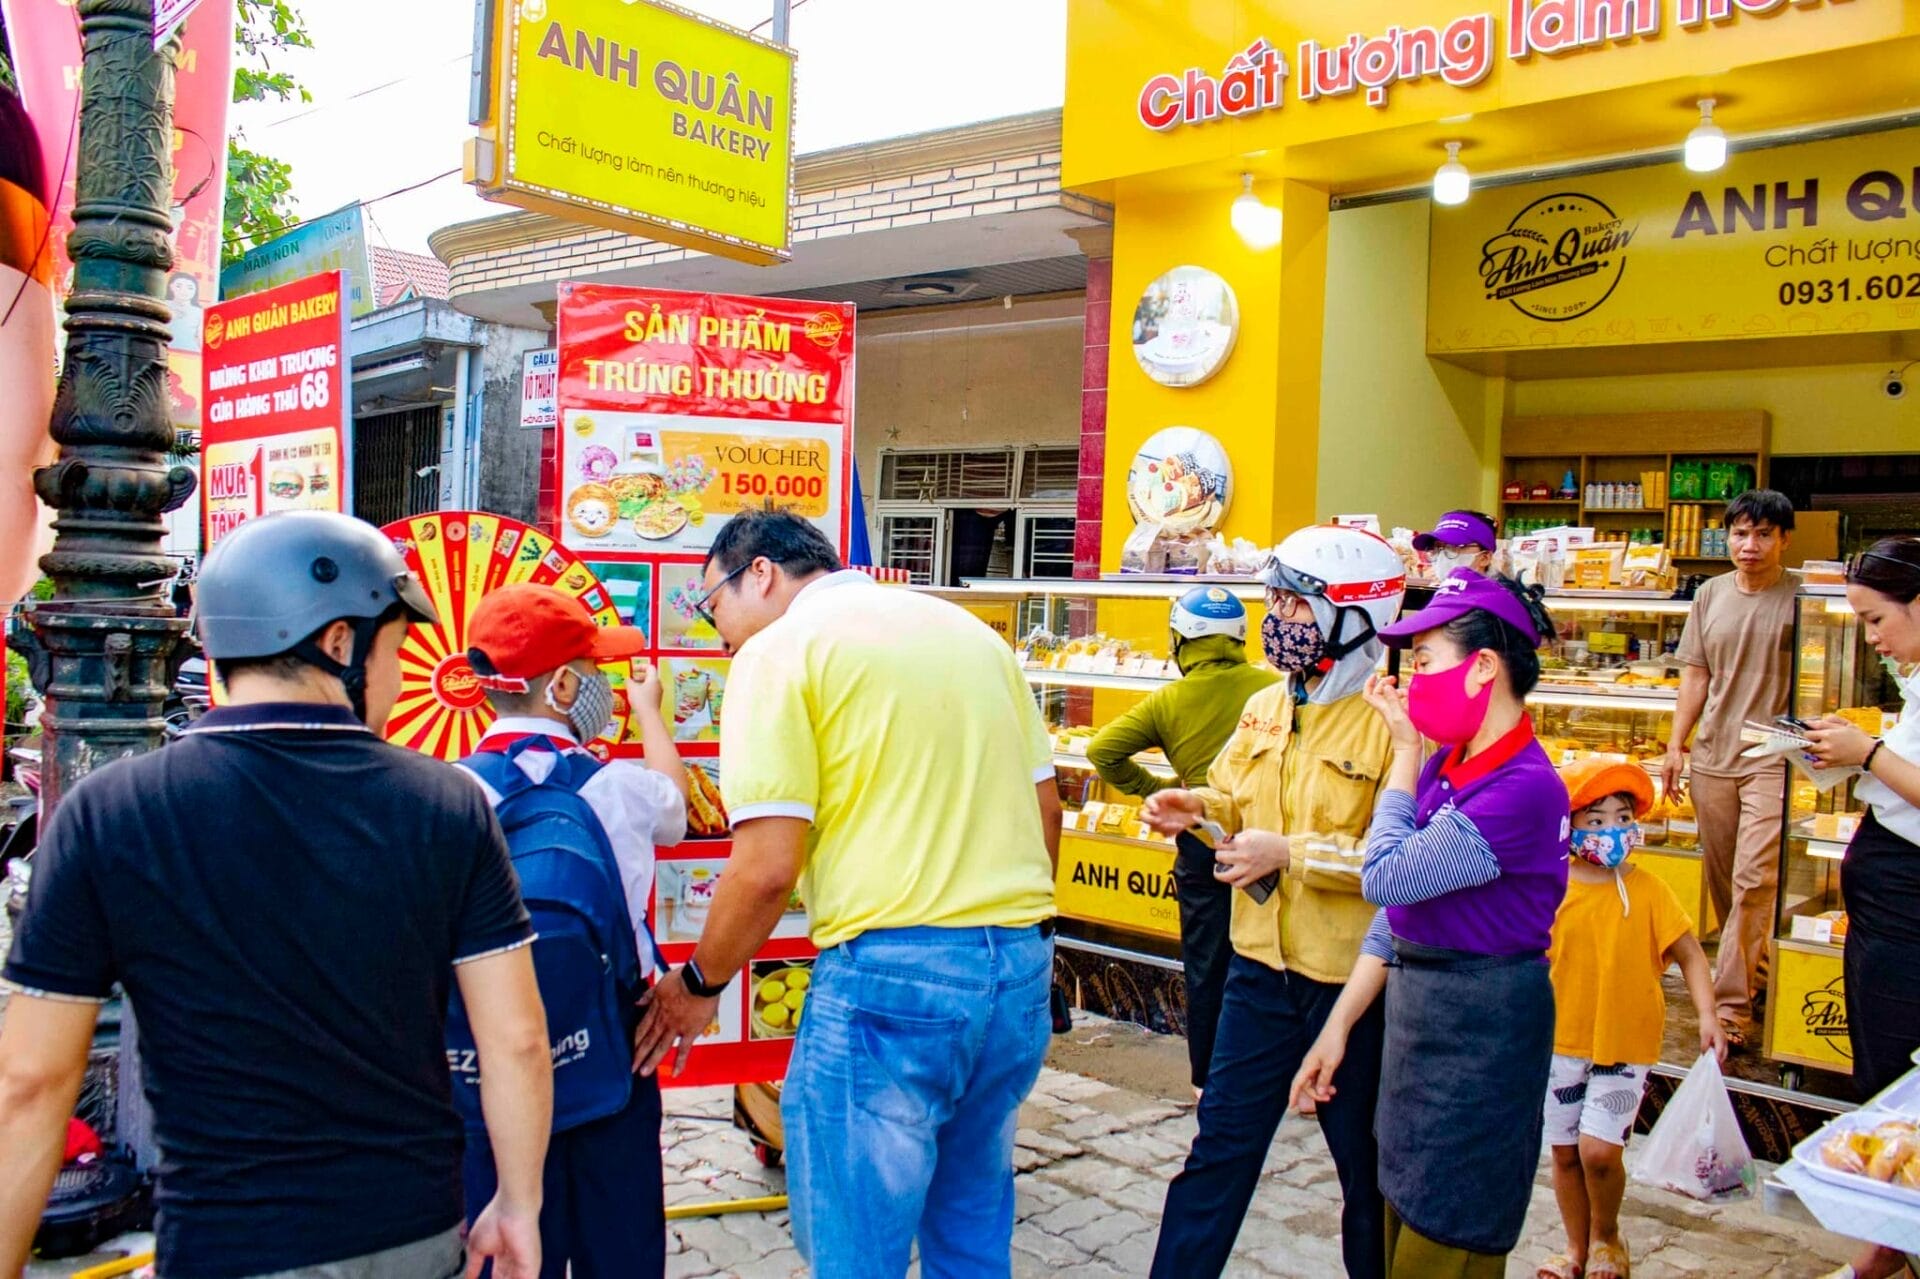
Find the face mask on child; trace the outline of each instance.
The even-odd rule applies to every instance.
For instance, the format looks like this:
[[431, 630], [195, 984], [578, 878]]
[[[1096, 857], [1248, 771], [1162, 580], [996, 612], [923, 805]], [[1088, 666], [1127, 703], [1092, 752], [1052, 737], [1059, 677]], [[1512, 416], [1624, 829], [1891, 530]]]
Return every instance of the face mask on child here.
[[1596, 829], [1577, 829], [1572, 832], [1571, 850], [1574, 855], [1598, 867], [1614, 871], [1615, 885], [1622, 904], [1623, 917], [1630, 915], [1630, 898], [1619, 870], [1631, 852], [1643, 845], [1644, 837], [1638, 822], [1630, 822], [1621, 826]]
[[1623, 826], [1597, 829], [1578, 829], [1572, 832], [1572, 852], [1584, 860], [1603, 869], [1614, 869], [1620, 866], [1634, 850], [1642, 846], [1645, 840], [1638, 822], [1631, 822]]

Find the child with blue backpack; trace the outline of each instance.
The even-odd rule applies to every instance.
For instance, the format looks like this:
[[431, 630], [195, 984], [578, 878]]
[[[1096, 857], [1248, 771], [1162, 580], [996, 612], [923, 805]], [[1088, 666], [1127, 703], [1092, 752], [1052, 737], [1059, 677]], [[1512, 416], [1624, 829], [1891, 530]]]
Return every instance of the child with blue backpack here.
[[[660, 1276], [665, 1268], [665, 1225], [660, 1147], [661, 1103], [656, 1078], [631, 1072], [636, 1008], [659, 954], [645, 921], [658, 847], [678, 844], [687, 830], [688, 776], [663, 713], [660, 680], [650, 667], [627, 686], [647, 762], [599, 761], [584, 748], [613, 718], [614, 692], [598, 664], [632, 658], [646, 647], [645, 633], [634, 627], [600, 627], [580, 602], [551, 587], [522, 584], [497, 589], [482, 600], [469, 622], [469, 660], [499, 717], [463, 767], [478, 777], [501, 822], [537, 936], [534, 958], [552, 1042], [555, 1084], [553, 1134], [546, 1161], [542, 1212], [543, 1278], [600, 1279]], [[470, 1122], [463, 1178], [470, 1212], [492, 1197], [493, 1159], [479, 1121], [477, 1077], [466, 1058], [466, 1021], [457, 1003], [449, 1018], [448, 1045], [456, 1102]]]

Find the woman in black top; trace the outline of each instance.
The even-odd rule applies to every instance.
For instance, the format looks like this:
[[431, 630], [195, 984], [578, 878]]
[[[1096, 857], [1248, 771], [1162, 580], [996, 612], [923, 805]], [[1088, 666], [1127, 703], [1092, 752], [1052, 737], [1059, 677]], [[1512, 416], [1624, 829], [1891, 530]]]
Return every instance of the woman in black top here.
[[[1914, 1050], [1920, 1049], [1920, 997], [1913, 978], [1920, 972], [1920, 538], [1887, 538], [1848, 563], [1847, 594], [1870, 643], [1888, 666], [1906, 701], [1900, 721], [1884, 738], [1874, 738], [1838, 718], [1823, 719], [1812, 728], [1813, 753], [1827, 766], [1861, 766], [1866, 772], [1855, 784], [1855, 795], [1869, 806], [1842, 863], [1842, 893], [1849, 923], [1844, 960], [1845, 992], [1855, 1083], [1863, 1100], [1881, 1091], [1912, 1067]], [[1889, 1249], [1868, 1247], [1849, 1268], [1856, 1279], [1882, 1279], [1902, 1272], [1904, 1258]]]

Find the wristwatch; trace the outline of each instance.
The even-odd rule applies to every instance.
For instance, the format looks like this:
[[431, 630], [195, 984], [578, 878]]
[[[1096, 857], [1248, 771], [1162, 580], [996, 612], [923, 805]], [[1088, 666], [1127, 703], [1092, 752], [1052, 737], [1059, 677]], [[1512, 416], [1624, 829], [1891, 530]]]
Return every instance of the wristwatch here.
[[690, 993], [701, 998], [712, 998], [718, 996], [726, 989], [730, 979], [721, 981], [717, 984], [709, 984], [694, 959], [690, 956], [682, 965], [681, 972], [683, 983]]

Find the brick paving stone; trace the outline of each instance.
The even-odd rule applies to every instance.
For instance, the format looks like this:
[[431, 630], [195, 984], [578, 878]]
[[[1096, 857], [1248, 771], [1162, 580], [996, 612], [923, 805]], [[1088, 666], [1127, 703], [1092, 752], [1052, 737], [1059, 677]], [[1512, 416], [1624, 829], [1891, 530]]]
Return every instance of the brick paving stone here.
[[[1109, 1207], [1102, 1202], [1103, 1214], [1082, 1227], [1065, 1231], [1063, 1237], [1085, 1252], [1097, 1254], [1110, 1247], [1140, 1234], [1157, 1232], [1157, 1222], [1130, 1210]], [[1041, 1219], [1036, 1219], [1036, 1224], [1041, 1224]]]
[[1102, 1218], [1113, 1210], [1100, 1199], [1090, 1196], [1085, 1198], [1075, 1199], [1030, 1219], [1028, 1226], [1048, 1234], [1065, 1237], [1068, 1233]]
[[1083, 1264], [1089, 1260], [1086, 1254], [1065, 1239], [1028, 1224], [1016, 1230], [1013, 1246], [1014, 1254], [1035, 1258], [1052, 1268], [1055, 1273], [1069, 1273], [1071, 1267]]

